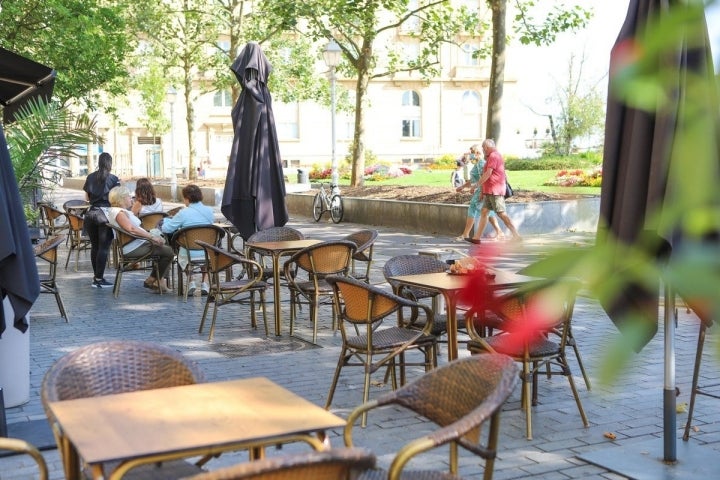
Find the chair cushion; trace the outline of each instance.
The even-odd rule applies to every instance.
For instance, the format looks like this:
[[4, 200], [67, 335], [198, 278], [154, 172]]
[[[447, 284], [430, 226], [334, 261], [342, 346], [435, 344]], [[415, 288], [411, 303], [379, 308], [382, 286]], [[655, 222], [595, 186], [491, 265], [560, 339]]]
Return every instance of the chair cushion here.
[[[416, 337], [418, 332], [417, 331], [398, 327], [392, 327], [378, 330], [373, 333], [373, 345], [375, 349], [391, 349], [396, 348]], [[353, 348], [364, 351], [367, 346], [367, 338], [366, 334], [347, 338], [347, 344]], [[431, 343], [435, 340], [434, 336], [422, 336], [415, 342], [420, 344]]]
[[[514, 341], [511, 335], [505, 334], [500, 334], [483, 339], [497, 352], [508, 355], [515, 358], [524, 356], [524, 344]], [[551, 356], [560, 353], [560, 347], [558, 343], [551, 341], [544, 337], [540, 337], [530, 345], [529, 352], [530, 357]], [[472, 351], [483, 351], [485, 350], [480, 342], [476, 340], [472, 340], [468, 342], [468, 348]]]

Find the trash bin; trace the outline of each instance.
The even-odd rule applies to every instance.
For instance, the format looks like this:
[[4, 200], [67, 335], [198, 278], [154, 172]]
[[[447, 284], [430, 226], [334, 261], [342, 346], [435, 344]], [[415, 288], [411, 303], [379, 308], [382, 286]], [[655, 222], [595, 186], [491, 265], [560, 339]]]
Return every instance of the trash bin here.
[[309, 173], [307, 169], [297, 169], [297, 180], [298, 184], [308, 184], [309, 182]]

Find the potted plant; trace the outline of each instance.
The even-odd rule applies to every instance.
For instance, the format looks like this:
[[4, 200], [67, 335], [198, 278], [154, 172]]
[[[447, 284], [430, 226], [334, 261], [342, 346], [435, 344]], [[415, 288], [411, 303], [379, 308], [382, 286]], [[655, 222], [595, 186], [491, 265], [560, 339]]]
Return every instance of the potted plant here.
[[48, 192], [57, 187], [62, 178], [57, 172], [58, 159], [66, 159], [77, 155], [75, 150], [78, 145], [102, 142], [96, 133], [96, 120], [82, 114], [77, 114], [56, 102], [45, 103], [31, 99], [16, 115], [16, 121], [4, 127], [9, 151], [17, 183], [24, 206], [24, 210], [29, 227], [36, 227], [39, 214], [37, 204]]

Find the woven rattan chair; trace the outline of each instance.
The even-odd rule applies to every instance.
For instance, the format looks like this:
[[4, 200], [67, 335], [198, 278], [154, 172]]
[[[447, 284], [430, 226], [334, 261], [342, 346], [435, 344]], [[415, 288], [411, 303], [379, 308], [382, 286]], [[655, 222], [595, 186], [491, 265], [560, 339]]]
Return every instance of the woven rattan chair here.
[[[342, 240], [350, 241], [356, 244], [356, 251], [352, 259], [350, 275], [357, 279], [363, 280], [369, 283], [370, 279], [370, 273], [373, 257], [374, 244], [378, 236], [378, 230], [364, 229], [352, 233], [342, 238]], [[365, 264], [364, 272], [359, 272], [356, 268], [356, 262]]]
[[[268, 336], [268, 328], [265, 299], [265, 292], [268, 286], [262, 279], [262, 268], [258, 263], [241, 257], [218, 247], [202, 241], [197, 241], [198, 245], [205, 249], [206, 261], [210, 278], [210, 290], [208, 294], [198, 332], [202, 333], [210, 304], [213, 303], [213, 312], [208, 341], [213, 340], [218, 307], [234, 303], [250, 303], [251, 327], [257, 328], [255, 301], [255, 293], [259, 294], [259, 300], [261, 305], [265, 331], [265, 335]], [[221, 281], [222, 274], [232, 267], [238, 264], [245, 273], [245, 278], [228, 281]]]
[[48, 480], [48, 469], [44, 458], [38, 449], [28, 442], [20, 439], [4, 437], [0, 437], [0, 450], [6, 450], [26, 454], [32, 457], [38, 467], [38, 476], [32, 478], [37, 478], [40, 480]]
[[334, 448], [324, 451], [284, 455], [243, 463], [190, 477], [183, 480], [354, 480], [359, 473], [375, 467], [375, 455], [368, 450], [360, 448]]
[[160, 276], [158, 264], [159, 257], [151, 252], [141, 257], [127, 257], [123, 252], [123, 247], [134, 240], [139, 239], [150, 244], [150, 240], [135, 235], [119, 227], [109, 225], [112, 229], [114, 233], [114, 254], [116, 258], [116, 273], [113, 290], [114, 297], [117, 298], [119, 294], [123, 273], [127, 271], [133, 271], [138, 270], [139, 266], [149, 262], [150, 267], [153, 271], [154, 278], [159, 280]]
[[141, 221], [141, 227], [146, 230], [149, 231], [154, 228], [158, 228], [160, 221], [167, 217], [167, 213], [163, 212], [151, 212], [153, 213], [148, 213], [138, 216]]
[[84, 221], [82, 217], [73, 213], [68, 213], [67, 216], [70, 226], [69, 235], [69, 246], [68, 255], [66, 259], [65, 269], [67, 270], [68, 265], [73, 252], [75, 252], [76, 259], [75, 264], [75, 271], [78, 271], [80, 252], [90, 250], [91, 246], [90, 239], [84, 233]]
[[688, 414], [683, 436], [683, 440], [688, 441], [692, 424], [692, 419], [697, 395], [702, 395], [716, 399], [720, 399], [720, 395], [717, 394], [717, 389], [720, 385], [716, 382], [712, 382], [702, 386], [698, 385], [700, 369], [707, 330], [712, 326], [713, 322], [709, 315], [703, 315], [700, 319], [700, 323], [693, 374]]
[[[297, 240], [302, 240], [305, 238], [302, 232], [291, 227], [282, 226], [284, 227], [274, 227], [256, 232], [249, 237], [245, 242], [246, 245], [252, 243]], [[263, 266], [263, 281], [273, 280], [273, 273], [272, 260], [270, 257], [261, 255], [248, 246], [245, 253], [246, 257], [254, 260]], [[284, 278], [282, 271], [280, 276]]]
[[[330, 408], [341, 371], [344, 366], [359, 366], [364, 368], [364, 380], [363, 401], [368, 402], [371, 375], [384, 366], [390, 366], [393, 390], [398, 386], [394, 367], [398, 363], [401, 374], [401, 385], [405, 384], [405, 366], [410, 365], [423, 366], [426, 372], [431, 370], [436, 364], [436, 338], [430, 333], [432, 329], [432, 312], [429, 307], [396, 295], [351, 277], [330, 276], [326, 280], [333, 288], [340, 301], [335, 302], [340, 331], [342, 336], [342, 347], [326, 403], [325, 408]], [[388, 316], [395, 318], [395, 313], [403, 307], [424, 312], [424, 329], [411, 328], [407, 325], [397, 325], [394, 321], [392, 326], [381, 325]], [[421, 352], [424, 356], [423, 362], [406, 362], [405, 353], [412, 350]], [[362, 426], [366, 426], [366, 419], [363, 415]], [[354, 327], [352, 331], [348, 331], [350, 326]]]
[[182, 206], [175, 207], [165, 212], [167, 215], [167, 217], [172, 217], [176, 215], [181, 209], [185, 208], [185, 207], [181, 205]]
[[40, 284], [40, 292], [53, 294], [57, 303], [61, 315], [68, 323], [69, 319], [64, 306], [57, 283], [58, 248], [65, 240], [65, 235], [58, 235], [50, 238], [35, 247], [34, 252], [36, 257], [48, 263], [48, 268], [47, 273], [43, 273], [38, 269]]
[[48, 202], [38, 202], [37, 204], [40, 209], [41, 226], [46, 238], [60, 234], [68, 234], [70, 228], [68, 219], [66, 213], [56, 208]]
[[[67, 476], [68, 468], [68, 451], [65, 439], [49, 407], [50, 402], [193, 384], [204, 382], [204, 376], [197, 366], [177, 352], [167, 347], [153, 343], [127, 340], [102, 342], [86, 345], [67, 354], [55, 362], [44, 376], [41, 388], [41, 400], [54, 434]], [[131, 472], [142, 478], [177, 478], [197, 473], [199, 469], [195, 466], [182, 461], [164, 463], [163, 468], [158, 469], [153, 466], [136, 468]], [[150, 474], [156, 469], [158, 476], [142, 476]]]
[[[312, 342], [316, 344], [318, 320], [318, 311], [321, 304], [329, 302], [334, 305], [336, 297], [334, 289], [327, 282], [324, 278], [330, 275], [348, 275], [351, 259], [355, 252], [355, 244], [347, 241], [332, 241], [319, 243], [305, 248], [293, 254], [284, 264], [284, 273], [290, 293], [290, 336], [294, 331], [294, 325], [297, 315], [297, 306], [304, 301], [309, 304], [310, 318], [313, 328]], [[336, 329], [336, 311], [333, 307], [332, 328]]]
[[[415, 287], [404, 286], [391, 279], [391, 277], [418, 274], [444, 272], [449, 268], [446, 263], [432, 257], [423, 255], [399, 255], [389, 259], [382, 268], [384, 276], [396, 294], [420, 302], [424, 299], [430, 299], [435, 300], [440, 295], [437, 291]], [[433, 328], [432, 335], [441, 336], [447, 331], [447, 316], [434, 311]], [[465, 328], [464, 317], [458, 316], [458, 328]], [[413, 319], [411, 323], [418, 326], [418, 322]], [[433, 301], [433, 309], [438, 303]]]
[[[404, 445], [394, 456], [388, 472], [377, 470], [364, 472], [359, 478], [363, 480], [398, 479], [446, 480], [456, 478], [458, 468], [459, 446], [485, 459], [484, 480], [492, 479], [497, 451], [502, 406], [513, 390], [518, 379], [518, 370], [512, 359], [503, 355], [481, 355], [462, 358], [433, 370], [398, 390], [385, 394], [358, 407], [350, 413], [344, 433], [345, 446], [353, 447], [353, 430], [358, 418], [379, 407], [400, 407], [441, 427], [431, 431], [426, 427], [427, 434]], [[449, 444], [449, 472], [433, 471], [404, 471], [405, 467], [410, 460], [418, 455]], [[486, 422], [490, 424], [486, 436], [480, 435]]]
[[[526, 414], [526, 431], [528, 439], [532, 439], [532, 429], [531, 406], [537, 404], [537, 389], [538, 373], [545, 367], [547, 376], [560, 375], [567, 377], [585, 428], [589, 426], [566, 356], [566, 350], [576, 295], [580, 283], [569, 278], [559, 280], [542, 280], [528, 284], [502, 296], [497, 301], [496, 312], [503, 318], [505, 330], [494, 336], [482, 337], [475, 332], [472, 323], [468, 323], [471, 339], [468, 343], [468, 349], [473, 353], [500, 353], [510, 356], [516, 361], [522, 363], [522, 404]], [[528, 333], [522, 328], [531, 323], [541, 326], [537, 331]]]
[[[194, 273], [200, 273], [207, 268], [205, 256], [199, 257], [191, 255], [191, 251], [203, 251], [202, 247], [196, 242], [201, 241], [216, 246], [220, 246], [220, 243], [225, 234], [224, 228], [214, 225], [204, 225], [200, 226], [195, 226], [183, 227], [173, 233], [170, 242], [178, 257], [178, 263], [183, 259], [186, 264], [184, 268], [178, 268], [178, 293], [182, 292], [185, 301], [187, 301], [190, 279]], [[180, 250], [181, 246], [184, 250]]]

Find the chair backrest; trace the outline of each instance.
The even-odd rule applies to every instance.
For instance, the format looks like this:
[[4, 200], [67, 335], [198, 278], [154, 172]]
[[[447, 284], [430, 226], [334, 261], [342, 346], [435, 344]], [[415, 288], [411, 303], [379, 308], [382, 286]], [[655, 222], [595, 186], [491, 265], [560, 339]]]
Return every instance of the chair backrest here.
[[39, 472], [38, 479], [41, 480], [46, 480], [48, 477], [48, 469], [44, 458], [40, 452], [35, 446], [24, 440], [14, 438], [0, 437], [0, 450], [7, 450], [30, 455], [38, 465]]
[[[418, 274], [443, 272], [447, 270], [448, 266], [446, 263], [432, 257], [424, 255], [399, 255], [389, 259], [383, 267], [383, 273], [385, 278], [397, 294], [400, 287], [398, 282], [391, 280], [391, 277]], [[411, 292], [414, 299], [429, 298], [436, 296], [438, 292], [426, 289], [418, 288], [414, 287], [410, 288], [405, 287], [403, 290], [407, 292]]]
[[34, 251], [35, 256], [43, 259], [53, 265], [57, 264], [57, 247], [64, 242], [66, 237], [65, 235], [57, 235], [47, 239], [42, 243], [35, 246]]
[[278, 456], [244, 463], [189, 477], [184, 480], [323, 480], [349, 480], [355, 478], [360, 473], [374, 468], [376, 461], [375, 455], [368, 450], [361, 448], [334, 448], [324, 451], [313, 451], [305, 453]]
[[69, 222], [71, 234], [71, 238], [75, 238], [75, 239], [79, 238], [82, 234], [84, 223], [84, 218], [74, 213], [66, 213]]
[[214, 281], [219, 281], [218, 273], [223, 271], [233, 265], [238, 264], [242, 265], [247, 275], [249, 280], [262, 281], [262, 268], [257, 262], [240, 256], [214, 245], [198, 240], [196, 243], [205, 250], [208, 269], [211, 274]]
[[[507, 356], [498, 354], [485, 354], [461, 358], [432, 370], [395, 391], [382, 395], [375, 400], [380, 405], [393, 404], [400, 405], [413, 411], [443, 428], [426, 434], [424, 438], [437, 445], [453, 441], [486, 459], [495, 457], [495, 451], [481, 446], [478, 442], [481, 425], [495, 415], [500, 413], [502, 406], [512, 392], [519, 378], [518, 369], [513, 359]], [[352, 424], [357, 417], [354, 412], [347, 421]], [[350, 432], [346, 426], [346, 435]]]
[[49, 419], [51, 414], [48, 408], [49, 402], [106, 395], [111, 394], [200, 383], [205, 379], [198, 367], [176, 351], [164, 346], [148, 342], [126, 340], [99, 342], [81, 347], [65, 355], [55, 362], [44, 376], [41, 389], [41, 398]]
[[291, 227], [281, 226], [283, 227], [273, 227], [253, 233], [246, 241], [245, 243], [278, 241], [293, 240], [302, 240], [305, 238], [302, 232]]
[[317, 277], [321, 277], [329, 275], [346, 275], [349, 268], [351, 259], [355, 252], [355, 244], [347, 241], [331, 241], [316, 244], [305, 248], [297, 252], [290, 257], [285, 264], [287, 266], [292, 264], [305, 271], [312, 276]]
[[378, 236], [378, 230], [364, 229], [352, 233], [342, 238], [342, 240], [350, 241], [356, 244], [356, 252], [353, 258], [362, 261], [371, 261], [374, 243]]
[[191, 226], [182, 228], [176, 231], [172, 237], [171, 242], [174, 246], [186, 248], [188, 250], [202, 250], [202, 247], [195, 242], [200, 241], [218, 246], [225, 233], [224, 229], [215, 225], [203, 225], [201, 226]]
[[164, 218], [168, 216], [166, 212], [154, 212], [150, 213], [146, 213], [138, 217], [141, 221], [141, 226], [146, 230], [150, 230], [158, 227], [159, 222]]
[[40, 207], [41, 217], [45, 230], [46, 235], [52, 235], [58, 228], [67, 229], [68, 227], [66, 214], [52, 205], [46, 202], [39, 202], [38, 205]]
[[121, 228], [121, 227], [110, 224], [107, 225], [113, 230], [116, 248], [116, 253], [122, 257], [123, 253], [123, 248], [130, 242], [136, 239], [140, 239], [141, 238]]

